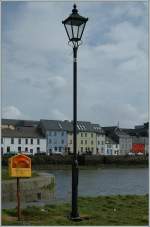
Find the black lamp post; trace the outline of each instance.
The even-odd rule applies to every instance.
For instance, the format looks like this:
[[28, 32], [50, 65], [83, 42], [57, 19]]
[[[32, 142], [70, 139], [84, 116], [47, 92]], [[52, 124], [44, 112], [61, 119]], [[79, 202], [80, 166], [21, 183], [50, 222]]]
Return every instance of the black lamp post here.
[[81, 40], [86, 23], [88, 20], [88, 18], [85, 18], [79, 15], [75, 4], [74, 4], [72, 12], [72, 14], [61, 23], [63, 23], [69, 39], [69, 44], [72, 44], [73, 50], [73, 152], [72, 171], [72, 206], [71, 219], [74, 220], [79, 220], [80, 218], [78, 211], [78, 200], [77, 202], [78, 196], [78, 175], [79, 173], [77, 155], [77, 51], [82, 42]]

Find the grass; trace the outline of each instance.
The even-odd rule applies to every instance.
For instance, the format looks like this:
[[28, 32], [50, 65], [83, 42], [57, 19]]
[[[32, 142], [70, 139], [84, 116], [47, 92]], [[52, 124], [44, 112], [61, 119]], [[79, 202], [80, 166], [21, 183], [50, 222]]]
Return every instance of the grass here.
[[66, 217], [70, 214], [71, 209], [70, 204], [67, 203], [54, 205], [47, 205], [43, 207], [28, 207], [22, 210], [22, 221], [17, 221], [16, 214], [16, 209], [2, 210], [2, 225], [32, 225], [36, 226], [67, 225], [69, 226], [74, 225], [101, 225], [105, 226], [116, 225], [126, 226], [124, 225], [133, 226], [139, 226], [137, 225], [143, 226], [148, 225], [148, 195], [141, 196], [133, 195], [122, 196], [118, 195], [119, 196], [110, 196], [88, 197], [83, 197], [79, 198], [79, 208], [80, 216], [84, 218], [81, 222], [73, 222]]
[[[10, 177], [8, 171], [8, 169], [4, 169], [3, 167], [1, 177], [2, 180], [10, 180], [14, 179], [14, 177]], [[36, 177], [40, 175], [35, 171], [32, 171], [32, 177]]]

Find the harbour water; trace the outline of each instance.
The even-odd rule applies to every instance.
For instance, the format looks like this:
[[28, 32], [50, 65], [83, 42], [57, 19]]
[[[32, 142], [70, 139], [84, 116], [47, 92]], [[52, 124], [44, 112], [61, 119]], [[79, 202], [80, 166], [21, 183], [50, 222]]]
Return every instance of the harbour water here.
[[[136, 168], [126, 169], [128, 168], [122, 169], [115, 168], [109, 169], [103, 169], [97, 168], [99, 169], [90, 169], [80, 170], [79, 175], [79, 186], [78, 184], [79, 192], [79, 196], [87, 196], [110, 195], [125, 195], [130, 194], [130, 195], [134, 194], [139, 195], [143, 194], [147, 194], [149, 191], [148, 184], [149, 186], [148, 172], [148, 168]], [[56, 184], [55, 193], [55, 197], [59, 200], [66, 200], [70, 199], [71, 195], [71, 170], [51, 170], [50, 172], [55, 176]]]

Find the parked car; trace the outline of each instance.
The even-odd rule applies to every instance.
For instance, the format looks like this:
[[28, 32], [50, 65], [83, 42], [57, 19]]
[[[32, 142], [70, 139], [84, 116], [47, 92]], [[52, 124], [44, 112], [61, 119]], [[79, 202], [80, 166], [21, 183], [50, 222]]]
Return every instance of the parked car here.
[[139, 152], [138, 151], [137, 155], [145, 155], [143, 153]]
[[131, 155], [135, 156], [135, 153], [129, 152], [128, 155]]

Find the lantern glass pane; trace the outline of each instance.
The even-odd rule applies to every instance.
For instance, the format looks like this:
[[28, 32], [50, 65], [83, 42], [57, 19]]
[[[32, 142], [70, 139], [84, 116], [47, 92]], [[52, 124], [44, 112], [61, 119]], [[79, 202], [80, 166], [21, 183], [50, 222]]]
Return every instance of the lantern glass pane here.
[[81, 39], [82, 33], [84, 29], [85, 25], [85, 23], [84, 23], [80, 25], [79, 28], [78, 38]]
[[74, 38], [78, 38], [78, 26], [72, 26], [73, 28], [73, 36]]
[[65, 26], [67, 31], [68, 37], [69, 35], [69, 39], [70, 41], [73, 37], [72, 30], [71, 26], [72, 27], [70, 24], [65, 24]]

